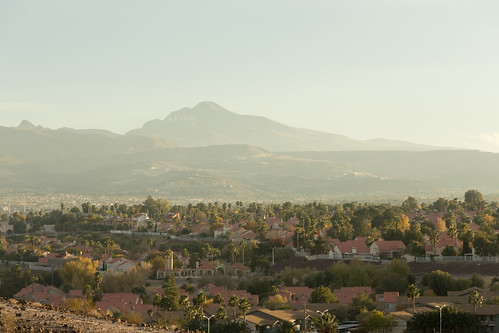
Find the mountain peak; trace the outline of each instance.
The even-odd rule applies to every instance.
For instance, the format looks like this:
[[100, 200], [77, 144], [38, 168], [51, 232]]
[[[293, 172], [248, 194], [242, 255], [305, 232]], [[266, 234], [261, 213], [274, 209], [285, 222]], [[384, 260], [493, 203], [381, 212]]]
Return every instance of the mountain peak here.
[[18, 128], [31, 129], [36, 128], [36, 126], [34, 124], [27, 120], [23, 120], [19, 125]]
[[214, 116], [235, 116], [236, 114], [211, 101], [203, 101], [191, 108], [186, 107], [179, 110], [173, 112], [165, 118], [166, 121], [171, 120], [176, 120], [174, 121], [183, 120], [189, 120], [205, 118], [211, 118]]

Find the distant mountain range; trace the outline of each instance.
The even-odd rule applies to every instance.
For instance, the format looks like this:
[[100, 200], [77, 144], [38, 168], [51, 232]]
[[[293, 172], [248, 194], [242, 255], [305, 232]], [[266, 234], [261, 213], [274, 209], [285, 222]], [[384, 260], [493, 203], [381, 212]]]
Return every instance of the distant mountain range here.
[[[0, 190], [52, 192], [64, 193], [150, 195], [185, 201], [210, 200], [253, 200], [364, 200], [380, 198], [402, 198], [408, 195], [428, 196], [461, 194], [472, 188], [488, 193], [499, 192], [499, 154], [465, 150], [431, 150], [430, 147], [385, 140], [357, 141], [343, 136], [292, 128], [258, 117], [236, 115], [212, 103], [202, 103], [191, 109], [184, 109], [170, 114], [165, 120], [149, 122], [142, 128], [122, 135], [100, 130], [48, 129], [23, 121], [18, 128], [0, 127]], [[253, 145], [238, 143], [254, 139]]]
[[378, 139], [363, 141], [357, 140], [341, 135], [292, 127], [281, 124], [263, 117], [236, 114], [212, 102], [202, 102], [192, 108], [184, 108], [171, 113], [163, 120], [153, 120], [144, 124], [142, 128], [129, 131], [126, 135], [137, 135], [160, 138], [181, 146], [190, 147], [235, 144], [245, 144], [257, 146], [272, 152], [305, 151], [399, 150], [414, 151], [423, 151], [439, 149], [435, 147], [394, 140]]

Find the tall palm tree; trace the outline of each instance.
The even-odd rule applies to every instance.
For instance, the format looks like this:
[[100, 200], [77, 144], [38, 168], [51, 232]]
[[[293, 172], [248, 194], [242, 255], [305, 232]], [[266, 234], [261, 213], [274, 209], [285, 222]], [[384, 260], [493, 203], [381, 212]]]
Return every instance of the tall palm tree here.
[[415, 313], [415, 299], [420, 296], [420, 292], [418, 288], [413, 284], [410, 284], [408, 287], [407, 293], [407, 297], [411, 299], [412, 300], [413, 308], [413, 313]]
[[242, 240], [240, 241], [240, 245], [242, 256], [242, 263], [244, 267], [244, 260], [245, 248], [247, 245], [246, 241]]
[[148, 254], [150, 254], [152, 245], [153, 245], [153, 241], [152, 238], [150, 238], [147, 240], [148, 250]]
[[251, 306], [250, 302], [245, 298], [244, 297], [239, 300], [238, 305], [239, 309], [243, 312], [244, 320], [245, 324], [246, 322], [246, 313], [250, 310]]
[[236, 311], [239, 301], [239, 299], [237, 295], [232, 295], [229, 300], [228, 305], [233, 308], [233, 317], [234, 319], [236, 315]]
[[439, 242], [439, 235], [438, 231], [434, 230], [430, 233], [430, 242], [432, 243], [433, 247], [433, 253], [435, 256], [435, 252], [436, 246]]
[[227, 312], [225, 306], [222, 305], [217, 309], [215, 317], [218, 319], [222, 320], [227, 319]]

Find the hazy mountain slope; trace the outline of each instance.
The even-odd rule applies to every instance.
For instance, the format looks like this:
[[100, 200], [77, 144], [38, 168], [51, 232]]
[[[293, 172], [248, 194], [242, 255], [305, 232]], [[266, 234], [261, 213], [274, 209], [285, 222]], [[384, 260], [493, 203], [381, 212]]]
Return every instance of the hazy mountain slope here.
[[113, 134], [62, 130], [55, 131], [30, 126], [21, 128], [0, 128], [0, 188], [19, 192], [31, 190], [68, 193], [152, 195], [181, 200], [325, 200], [400, 197], [410, 195], [448, 195], [454, 192], [461, 193], [473, 187], [486, 193], [499, 191], [499, 154], [487, 153], [476, 151], [438, 151], [416, 152], [399, 151], [299, 152], [275, 153], [251, 145], [223, 145], [203, 147], [177, 147], [158, 139], [130, 135], [122, 136]]
[[235, 114], [212, 102], [202, 102], [192, 108], [186, 108], [173, 112], [163, 120], [155, 120], [145, 123], [142, 128], [133, 130], [127, 133], [146, 136], [162, 138], [182, 146], [192, 147], [201, 146], [235, 144], [248, 144], [260, 147], [270, 151], [319, 151], [338, 150], [342, 151], [351, 150], [391, 150], [395, 149], [408, 150], [430, 150], [436, 148], [427, 146], [398, 141], [384, 140], [360, 141], [340, 135], [290, 127], [262, 117]]

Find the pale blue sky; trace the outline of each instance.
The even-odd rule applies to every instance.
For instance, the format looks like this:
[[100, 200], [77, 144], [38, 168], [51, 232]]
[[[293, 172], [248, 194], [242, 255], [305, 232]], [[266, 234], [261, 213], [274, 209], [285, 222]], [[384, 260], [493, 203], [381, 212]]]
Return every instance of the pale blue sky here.
[[176, 0], [138, 1], [0, 0], [0, 126], [16, 126], [23, 118], [46, 127], [103, 128], [120, 133], [139, 127], [150, 119], [166, 117], [171, 111], [206, 100], [213, 101], [236, 113], [261, 115], [289, 125], [343, 134], [359, 139], [382, 137], [430, 144], [476, 148], [499, 151], [499, 1], [439, 0], [302, 0], [200, 1]]

